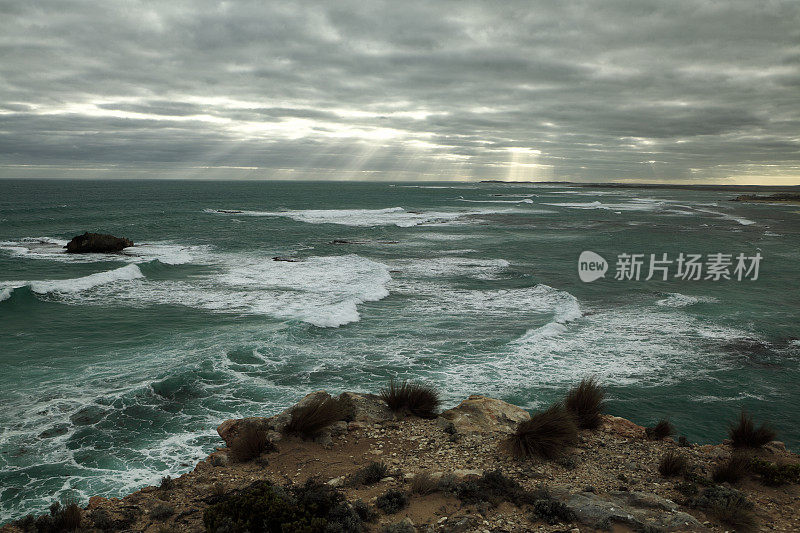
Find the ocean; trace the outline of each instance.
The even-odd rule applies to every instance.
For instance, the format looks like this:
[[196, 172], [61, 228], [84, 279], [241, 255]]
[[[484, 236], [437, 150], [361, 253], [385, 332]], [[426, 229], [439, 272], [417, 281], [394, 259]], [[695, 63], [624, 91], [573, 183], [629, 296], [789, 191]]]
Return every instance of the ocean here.
[[[313, 390], [377, 392], [391, 378], [423, 380], [436, 386], [449, 408], [470, 394], [487, 394], [534, 410], [547, 406], [583, 377], [596, 376], [609, 392], [608, 411], [646, 426], [668, 416], [680, 434], [703, 444], [724, 439], [727, 423], [744, 406], [760, 420], [770, 420], [791, 450], [800, 446], [800, 300], [796, 291], [800, 258], [800, 206], [734, 203], [731, 191], [581, 187], [565, 184], [296, 182], [0, 180], [0, 522], [43, 510], [54, 499], [118, 496], [187, 471], [222, 443], [214, 428], [227, 418], [275, 414]], [[62, 248], [72, 236], [88, 231], [128, 237], [137, 245], [121, 254], [66, 255]], [[605, 277], [586, 283], [579, 278], [578, 257], [589, 250], [607, 261]], [[680, 256], [701, 255], [702, 279], [684, 279], [678, 273]], [[643, 261], [639, 278], [628, 268], [615, 277], [626, 256]], [[724, 265], [720, 279], [705, 279], [711, 262]], [[652, 256], [668, 262], [647, 281]], [[736, 269], [739, 253], [747, 261], [745, 270]], [[761, 257], [756, 280], [753, 257]]]

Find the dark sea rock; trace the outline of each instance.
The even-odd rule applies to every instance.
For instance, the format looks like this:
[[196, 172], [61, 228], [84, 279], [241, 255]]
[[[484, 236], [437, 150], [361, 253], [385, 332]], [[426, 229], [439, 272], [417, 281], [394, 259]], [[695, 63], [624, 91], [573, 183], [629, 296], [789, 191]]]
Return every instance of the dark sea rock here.
[[67, 253], [111, 253], [118, 252], [127, 247], [135, 245], [132, 241], [126, 238], [119, 238], [108, 234], [88, 233], [73, 237], [66, 246]]

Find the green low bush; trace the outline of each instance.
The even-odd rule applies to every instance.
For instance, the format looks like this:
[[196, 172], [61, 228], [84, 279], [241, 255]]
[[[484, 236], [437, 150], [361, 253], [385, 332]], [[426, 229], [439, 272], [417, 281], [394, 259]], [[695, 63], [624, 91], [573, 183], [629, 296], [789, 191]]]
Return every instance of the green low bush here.
[[759, 475], [761, 480], [765, 485], [776, 486], [787, 484], [800, 484], [800, 463], [785, 464], [781, 465], [761, 459], [755, 458], [750, 461], [750, 469]]
[[453, 491], [464, 504], [474, 504], [486, 502], [496, 506], [505, 501], [520, 505], [533, 503], [537, 500], [546, 498], [547, 494], [543, 491], [528, 491], [515, 481], [498, 470], [483, 473], [480, 478], [468, 480], [455, 484]]
[[357, 508], [348, 504], [343, 495], [334, 488], [311, 478], [305, 484], [283, 488], [264, 481], [259, 481], [242, 490], [227, 496], [223, 501], [207, 508], [203, 515], [204, 524], [209, 532], [239, 533], [260, 531], [270, 533], [311, 533], [354, 532], [363, 531], [363, 520]]
[[755, 531], [757, 525], [753, 510], [754, 505], [739, 491], [717, 485], [706, 489], [693, 501], [693, 505], [707, 512], [720, 521], [735, 528], [739, 532]]
[[380, 510], [387, 514], [394, 514], [408, 506], [410, 499], [407, 493], [397, 490], [391, 489], [377, 498], [376, 505]]

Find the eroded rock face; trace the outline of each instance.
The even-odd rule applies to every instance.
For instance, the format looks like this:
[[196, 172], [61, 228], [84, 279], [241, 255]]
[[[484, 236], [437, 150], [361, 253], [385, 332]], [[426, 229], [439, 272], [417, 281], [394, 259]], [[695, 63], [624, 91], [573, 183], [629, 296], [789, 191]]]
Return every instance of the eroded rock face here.
[[107, 234], [89, 233], [87, 232], [82, 235], [73, 237], [66, 246], [67, 253], [111, 253], [118, 252], [127, 247], [135, 246], [133, 242], [126, 238], [120, 238]]
[[511, 433], [515, 431], [517, 424], [531, 418], [526, 410], [503, 401], [480, 395], [471, 395], [456, 407], [445, 411], [441, 414], [442, 418], [451, 422], [459, 432], [472, 433]]

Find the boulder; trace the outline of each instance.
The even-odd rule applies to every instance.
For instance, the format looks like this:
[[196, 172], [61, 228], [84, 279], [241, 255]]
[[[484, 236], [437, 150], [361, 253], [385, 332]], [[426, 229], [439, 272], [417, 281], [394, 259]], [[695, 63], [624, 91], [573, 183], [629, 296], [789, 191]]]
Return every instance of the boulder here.
[[135, 246], [133, 242], [126, 238], [119, 238], [112, 235], [85, 232], [83, 235], [73, 237], [65, 247], [68, 253], [111, 253], [118, 252], [127, 247]]
[[346, 407], [348, 411], [347, 416], [347, 420], [358, 424], [369, 425], [394, 419], [394, 415], [383, 400], [377, 395], [373, 394], [363, 394], [348, 392], [340, 394], [339, 399]]
[[610, 529], [615, 524], [626, 526], [636, 531], [692, 531], [704, 529], [697, 519], [686, 513], [678, 511], [675, 503], [656, 495], [636, 492], [619, 492], [603, 495], [587, 492], [581, 492], [569, 496], [564, 503], [573, 511], [580, 522], [590, 527], [601, 529]]
[[443, 420], [451, 422], [458, 432], [473, 433], [503, 433], [508, 434], [513, 433], [520, 422], [530, 419], [530, 415], [526, 410], [503, 401], [480, 395], [471, 395], [456, 407], [445, 411], [440, 415]]
[[602, 430], [608, 433], [612, 433], [622, 437], [633, 438], [639, 438], [644, 439], [646, 435], [645, 428], [623, 418], [610, 415], [602, 415]]

